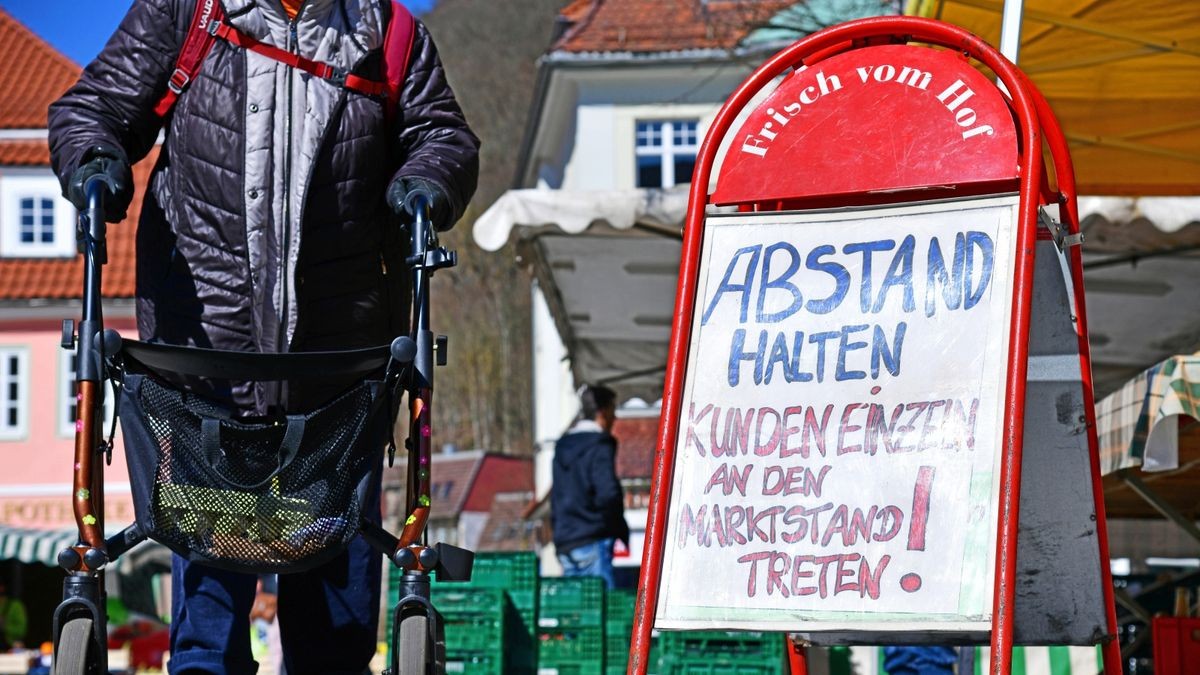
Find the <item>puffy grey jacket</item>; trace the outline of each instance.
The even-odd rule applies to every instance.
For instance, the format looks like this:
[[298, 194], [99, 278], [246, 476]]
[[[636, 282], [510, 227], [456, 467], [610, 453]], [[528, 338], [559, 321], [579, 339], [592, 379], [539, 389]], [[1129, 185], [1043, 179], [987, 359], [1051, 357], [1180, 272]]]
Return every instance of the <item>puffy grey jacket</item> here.
[[[456, 221], [476, 188], [479, 140], [471, 133], [450, 88], [428, 32], [418, 21], [408, 75], [403, 87], [397, 119], [387, 124], [383, 101], [353, 92], [218, 40], [164, 124], [152, 110], [164, 92], [193, 14], [196, 0], [136, 0], [115, 34], [73, 87], [49, 109], [49, 136], [54, 169], [64, 183], [97, 145], [113, 146], [134, 162], [148, 154], [161, 130], [166, 134], [142, 209], [137, 238], [138, 325], [141, 338], [188, 345], [261, 352], [346, 348], [386, 343], [397, 330], [396, 313], [407, 307], [404, 287], [396, 220], [385, 204], [385, 191], [393, 177], [422, 176], [446, 189]], [[306, 0], [294, 22], [276, 0], [223, 0], [229, 23], [254, 38], [381, 81], [381, 49], [391, 7], [389, 0]], [[240, 386], [233, 398], [261, 410], [266, 393]]]

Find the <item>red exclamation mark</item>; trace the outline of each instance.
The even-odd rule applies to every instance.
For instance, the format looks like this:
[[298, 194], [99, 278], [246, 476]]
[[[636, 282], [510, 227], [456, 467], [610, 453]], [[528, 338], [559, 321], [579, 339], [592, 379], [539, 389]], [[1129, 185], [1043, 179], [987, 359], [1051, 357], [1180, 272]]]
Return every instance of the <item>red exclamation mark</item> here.
[[929, 512], [931, 490], [935, 472], [935, 467], [922, 466], [919, 470], [913, 493], [913, 504], [910, 517], [910, 527], [907, 550], [925, 550], [925, 540], [926, 528]]
[[[910, 526], [907, 549], [925, 551], [926, 528], [929, 512], [931, 491], [935, 473], [935, 467], [927, 466], [921, 466], [914, 487], [912, 509], [910, 515]], [[914, 592], [920, 588], [922, 581], [920, 576], [915, 573], [908, 573], [901, 578], [901, 587], [908, 592]]]

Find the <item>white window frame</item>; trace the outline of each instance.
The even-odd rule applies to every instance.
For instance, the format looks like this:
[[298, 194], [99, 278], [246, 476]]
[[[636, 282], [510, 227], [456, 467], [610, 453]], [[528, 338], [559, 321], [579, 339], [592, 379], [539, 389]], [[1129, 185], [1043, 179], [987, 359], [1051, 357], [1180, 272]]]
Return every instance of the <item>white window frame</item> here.
[[[76, 209], [61, 196], [59, 182], [50, 170], [4, 167], [0, 172], [0, 257], [70, 258], [76, 254], [75, 232]], [[50, 200], [53, 205], [52, 242], [42, 242], [40, 236], [35, 236], [35, 242], [22, 242], [22, 200], [33, 200], [33, 217], [39, 221], [43, 215], [42, 200]], [[39, 225], [35, 222], [35, 233]]]
[[[636, 186], [638, 170], [637, 164], [641, 158], [650, 157], [658, 159], [660, 167], [661, 186], [637, 186], [669, 188], [681, 183], [675, 175], [675, 158], [679, 155], [690, 154], [694, 161], [698, 154], [701, 137], [701, 121], [697, 118], [674, 118], [672, 119], [637, 119], [634, 124], [634, 154], [635, 158], [634, 181]], [[654, 146], [643, 146], [640, 142], [643, 134], [638, 128], [646, 124], [657, 132], [659, 144]], [[690, 137], [690, 143], [686, 137], [682, 143], [676, 136], [679, 125], [692, 125], [686, 132]], [[692, 176], [680, 177], [684, 183], [690, 182]]]
[[[75, 433], [77, 398], [75, 388], [75, 374], [73, 362], [77, 355], [75, 350], [59, 349], [58, 408], [58, 434], [63, 437], [74, 437]], [[106, 437], [111, 426], [115, 409], [114, 400], [115, 393], [110, 380], [104, 380], [103, 433]]]
[[[12, 345], [0, 345], [0, 441], [14, 441], [27, 439], [29, 429], [30, 369], [30, 356], [28, 347]], [[10, 372], [13, 359], [16, 360], [18, 372], [14, 375]], [[16, 424], [10, 423], [10, 417], [14, 410], [16, 414]], [[16, 397], [12, 397], [12, 386], [16, 384]]]

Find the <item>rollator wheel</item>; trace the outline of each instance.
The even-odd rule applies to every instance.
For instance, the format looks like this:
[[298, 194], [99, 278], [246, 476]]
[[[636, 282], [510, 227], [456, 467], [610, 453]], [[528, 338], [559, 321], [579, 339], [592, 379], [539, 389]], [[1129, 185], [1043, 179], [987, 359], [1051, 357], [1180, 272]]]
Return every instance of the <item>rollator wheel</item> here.
[[78, 617], [68, 621], [62, 628], [54, 655], [53, 662], [53, 675], [84, 675], [89, 672], [89, 655], [93, 642], [92, 636], [93, 620], [88, 617]]
[[431, 667], [428, 625], [429, 619], [423, 607], [419, 607], [414, 611], [401, 617], [399, 629], [399, 636], [397, 650], [399, 665], [399, 672], [392, 675], [435, 675], [435, 670]]

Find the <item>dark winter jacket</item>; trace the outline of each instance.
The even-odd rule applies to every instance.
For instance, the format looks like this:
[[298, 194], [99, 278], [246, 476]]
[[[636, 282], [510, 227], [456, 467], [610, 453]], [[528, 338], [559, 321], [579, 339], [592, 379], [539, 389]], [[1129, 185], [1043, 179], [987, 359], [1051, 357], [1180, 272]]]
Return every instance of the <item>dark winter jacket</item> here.
[[552, 527], [555, 546], [558, 553], [565, 553], [576, 547], [606, 538], [618, 538], [628, 543], [629, 529], [624, 517], [624, 501], [623, 492], [615, 473], [616, 440], [594, 423], [578, 423], [558, 441], [555, 448], [551, 494]]
[[[476, 188], [478, 144], [456, 102], [427, 30], [418, 22], [397, 120], [386, 123], [383, 100], [363, 95], [218, 40], [165, 122], [154, 115], [193, 15], [196, 0], [136, 0], [115, 34], [76, 84], [49, 109], [49, 137], [54, 169], [64, 183], [97, 145], [113, 146], [135, 163], [149, 152], [161, 130], [166, 136], [143, 204], [137, 237], [138, 326], [141, 338], [222, 349], [268, 352], [360, 347], [386, 343], [397, 333], [396, 308], [406, 307], [406, 277], [396, 219], [385, 204], [385, 190], [395, 176], [421, 176], [445, 188], [457, 220]], [[306, 0], [297, 19], [291, 23], [278, 1], [223, 0], [228, 22], [251, 37], [381, 81], [381, 48], [391, 6], [389, 0]], [[248, 407], [263, 407], [263, 387], [236, 390], [233, 397]]]

